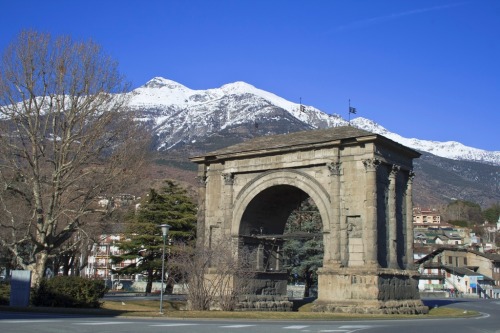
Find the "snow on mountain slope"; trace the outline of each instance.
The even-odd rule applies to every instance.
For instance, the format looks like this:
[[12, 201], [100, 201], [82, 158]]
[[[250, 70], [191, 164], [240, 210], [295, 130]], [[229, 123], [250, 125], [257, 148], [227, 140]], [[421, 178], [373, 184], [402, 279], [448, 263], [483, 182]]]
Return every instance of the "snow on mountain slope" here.
[[129, 107], [138, 113], [137, 119], [153, 124], [153, 129], [162, 141], [158, 149], [168, 149], [179, 142], [189, 142], [201, 137], [210, 135], [218, 131], [245, 123], [254, 122], [273, 114], [277, 117], [284, 117], [284, 113], [291, 115], [305, 124], [309, 124], [312, 128], [321, 128], [335, 126], [345, 122], [341, 117], [328, 115], [310, 106], [304, 106], [306, 111], [300, 111], [300, 105], [286, 100], [271, 93], [258, 89], [253, 86], [243, 82], [237, 82], [225, 85], [219, 88], [204, 90], [193, 90], [173, 81], [157, 77], [130, 93]]
[[[337, 115], [329, 115], [311, 106], [301, 105], [286, 100], [272, 93], [257, 88], [244, 82], [237, 82], [226, 84], [219, 88], [204, 90], [192, 90], [177, 82], [159, 77], [155, 77], [144, 85], [130, 92], [130, 109], [140, 111], [139, 119], [154, 123], [155, 130], [163, 142], [158, 149], [167, 149], [181, 141], [191, 141], [229, 127], [250, 122], [255, 122], [261, 117], [282, 112], [286, 112], [302, 122], [314, 128], [322, 128], [346, 125], [349, 123]], [[435, 155], [456, 160], [467, 160], [500, 165], [500, 151], [492, 152], [466, 146], [458, 142], [441, 142], [424, 140], [413, 138], [405, 138], [384, 128], [371, 120], [360, 117], [352, 120], [352, 125], [384, 136], [397, 142], [417, 150], [428, 152]]]
[[427, 152], [432, 154], [438, 156], [455, 160], [464, 160], [481, 162], [491, 164], [500, 165], [500, 151], [494, 151], [492, 152], [471, 147], [468, 147], [458, 142], [454, 141], [443, 142], [417, 139], [415, 138], [405, 138], [395, 133], [393, 133], [376, 123], [366, 118], [359, 117], [352, 120], [351, 123], [355, 126], [374, 133], [382, 135], [392, 140], [414, 149]]
[[238, 82], [226, 84], [219, 88], [204, 90], [192, 90], [176, 82], [160, 77], [155, 77], [144, 85], [134, 90], [131, 94], [130, 107], [134, 109], [139, 109], [144, 107], [165, 109], [166, 108], [182, 109], [190, 107], [197, 107], [218, 101], [230, 95], [243, 95], [247, 94], [256, 96], [270, 104], [285, 110], [301, 121], [308, 122], [309, 112], [315, 112], [317, 118], [320, 113], [320, 118], [324, 121], [332, 117], [310, 106], [305, 106], [305, 112], [300, 110], [300, 105], [286, 100], [274, 94], [257, 88], [244, 82]]

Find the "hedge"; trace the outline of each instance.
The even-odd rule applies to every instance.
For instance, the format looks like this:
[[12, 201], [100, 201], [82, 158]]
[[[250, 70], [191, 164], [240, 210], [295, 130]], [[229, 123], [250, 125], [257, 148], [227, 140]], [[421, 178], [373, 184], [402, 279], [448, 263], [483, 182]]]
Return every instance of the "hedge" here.
[[33, 295], [32, 303], [36, 306], [63, 307], [90, 308], [97, 308], [101, 305], [98, 299], [102, 298], [108, 289], [103, 280], [90, 279], [76, 276], [57, 276], [52, 278], [42, 280]]

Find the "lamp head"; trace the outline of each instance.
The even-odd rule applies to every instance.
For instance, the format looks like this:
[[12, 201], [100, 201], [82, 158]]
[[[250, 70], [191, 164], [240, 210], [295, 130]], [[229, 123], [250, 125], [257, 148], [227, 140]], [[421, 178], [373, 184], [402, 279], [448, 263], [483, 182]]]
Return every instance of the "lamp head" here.
[[166, 237], [170, 228], [171, 228], [171, 226], [167, 224], [163, 224], [161, 225], [160, 225], [162, 232], [163, 237]]

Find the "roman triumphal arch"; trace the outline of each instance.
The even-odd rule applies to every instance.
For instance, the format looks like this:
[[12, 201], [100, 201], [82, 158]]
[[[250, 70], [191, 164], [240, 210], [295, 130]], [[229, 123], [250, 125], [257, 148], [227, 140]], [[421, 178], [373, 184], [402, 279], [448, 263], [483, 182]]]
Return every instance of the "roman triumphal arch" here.
[[418, 152], [379, 135], [349, 126], [261, 137], [190, 159], [198, 165], [199, 189], [198, 246], [208, 248], [221, 241], [231, 244], [234, 254], [247, 248], [252, 255], [251, 260], [255, 273], [252, 283], [252, 295], [283, 304], [287, 294], [287, 274], [282, 268], [282, 237], [287, 219], [300, 201], [309, 198], [314, 201], [322, 220], [324, 252], [323, 267], [318, 270], [318, 297], [314, 305], [315, 311], [378, 313], [418, 313], [427, 312], [418, 295], [418, 274], [413, 265], [412, 197], [413, 159], [421, 156]]

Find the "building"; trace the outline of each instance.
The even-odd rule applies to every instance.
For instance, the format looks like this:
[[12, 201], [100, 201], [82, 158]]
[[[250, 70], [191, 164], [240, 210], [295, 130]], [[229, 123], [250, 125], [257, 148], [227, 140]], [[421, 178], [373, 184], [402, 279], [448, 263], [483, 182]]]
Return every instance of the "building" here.
[[473, 297], [494, 298], [500, 298], [500, 255], [484, 253], [468, 249], [448, 246], [443, 246], [426, 255], [415, 261], [419, 266], [420, 277], [419, 282], [419, 290], [424, 291], [428, 291], [445, 290], [450, 292], [450, 295], [461, 295]]
[[459, 230], [455, 228], [443, 226], [444, 227], [419, 227], [414, 229], [414, 244], [415, 248], [420, 248], [425, 246], [432, 248], [440, 247], [442, 245], [455, 245], [459, 246], [464, 244], [464, 240], [463, 233]]
[[437, 226], [441, 224], [441, 217], [439, 213], [436, 209], [426, 209], [418, 207], [414, 207], [416, 208], [413, 208], [413, 223], [415, 227], [420, 226]]
[[[112, 234], [101, 234], [97, 242], [93, 244], [88, 257], [88, 264], [83, 273], [86, 277], [96, 278], [113, 281], [117, 271], [136, 262], [136, 260], [126, 260], [118, 264], [117, 264], [112, 261], [112, 257], [122, 254], [122, 253], [118, 246], [119, 242], [124, 240], [125, 236], [117, 230], [123, 230], [120, 228], [114, 231], [111, 231]], [[140, 198], [130, 194], [120, 194], [118, 195], [102, 197], [98, 200], [98, 205], [102, 208], [107, 208], [112, 210], [121, 207], [135, 205]]]
[[127, 266], [134, 263], [137, 260], [126, 260], [118, 264], [117, 264], [112, 261], [112, 257], [122, 254], [122, 253], [118, 246], [118, 242], [125, 237], [122, 235], [101, 235], [99, 242], [94, 244], [92, 247], [90, 255], [88, 258], [88, 265], [85, 271], [85, 275], [88, 277], [96, 278], [113, 281], [118, 274], [114, 273]]
[[439, 233], [440, 234], [435, 235], [434, 238], [434, 243], [436, 244], [443, 245], [441, 244], [448, 245], [461, 245], [463, 244], [463, 240], [459, 233], [455, 230], [451, 229], [452, 230], [441, 229]]

